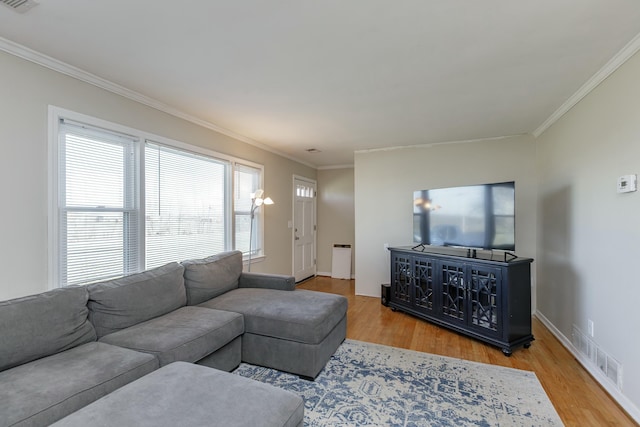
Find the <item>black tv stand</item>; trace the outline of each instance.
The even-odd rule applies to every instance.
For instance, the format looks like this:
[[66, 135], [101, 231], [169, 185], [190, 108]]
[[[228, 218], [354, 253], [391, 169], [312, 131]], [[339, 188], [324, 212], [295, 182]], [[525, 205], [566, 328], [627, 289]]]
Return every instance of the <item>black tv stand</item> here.
[[[529, 258], [519, 258], [512, 254], [510, 260], [496, 260], [473, 256], [465, 256], [465, 250], [458, 249], [423, 247], [422, 251], [408, 247], [389, 247], [391, 267], [390, 290], [387, 305], [394, 311], [399, 310], [498, 347], [505, 355], [510, 356], [514, 348], [521, 346], [528, 348], [534, 339], [531, 327], [531, 298], [530, 265], [533, 260]], [[467, 250], [468, 255], [472, 255], [472, 249]]]

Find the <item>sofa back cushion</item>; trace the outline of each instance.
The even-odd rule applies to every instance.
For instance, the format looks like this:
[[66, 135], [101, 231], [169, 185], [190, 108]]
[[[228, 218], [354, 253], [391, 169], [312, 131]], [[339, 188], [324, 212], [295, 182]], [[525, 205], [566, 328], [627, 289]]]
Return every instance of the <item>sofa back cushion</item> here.
[[0, 302], [0, 371], [69, 349], [96, 340], [96, 333], [94, 328], [88, 320], [88, 311], [87, 307], [88, 293], [86, 288], [74, 286], [54, 290], [31, 296]]
[[238, 288], [239, 278], [242, 272], [242, 253], [239, 251], [230, 251], [211, 256], [203, 259], [199, 259], [183, 261], [182, 264], [185, 268], [184, 274], [188, 305], [196, 305], [222, 294], [230, 290]]
[[184, 268], [178, 263], [174, 262], [166, 265], [113, 280], [88, 285], [89, 295], [89, 319], [94, 325], [99, 338], [109, 334], [160, 316], [186, 305], [186, 295], [183, 276]]

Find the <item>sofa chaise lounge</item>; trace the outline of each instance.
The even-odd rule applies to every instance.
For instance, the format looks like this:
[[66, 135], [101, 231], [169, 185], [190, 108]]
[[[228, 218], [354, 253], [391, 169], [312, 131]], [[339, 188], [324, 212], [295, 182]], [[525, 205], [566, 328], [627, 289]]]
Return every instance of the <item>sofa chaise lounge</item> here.
[[[189, 362], [227, 371], [233, 370], [242, 361], [286, 371], [311, 379], [315, 378], [346, 336], [346, 297], [296, 289], [292, 276], [247, 273], [242, 271], [242, 253], [233, 251], [202, 259], [174, 263], [121, 278], [85, 286], [69, 287], [0, 303], [0, 426], [32, 426], [47, 425], [66, 416], [116, 390], [174, 362]], [[212, 378], [211, 400], [225, 390], [216, 388], [216, 379]], [[243, 409], [249, 412], [260, 410], [247, 403]]]

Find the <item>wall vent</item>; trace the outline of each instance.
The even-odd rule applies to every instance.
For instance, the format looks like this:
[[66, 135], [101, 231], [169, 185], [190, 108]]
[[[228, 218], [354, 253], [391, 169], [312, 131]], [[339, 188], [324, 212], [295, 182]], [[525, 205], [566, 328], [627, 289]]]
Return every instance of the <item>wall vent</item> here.
[[39, 4], [33, 0], [0, 0], [0, 4], [1, 3], [19, 13], [24, 13], [31, 9]]
[[582, 332], [576, 325], [573, 325], [572, 338], [574, 347], [584, 356], [586, 361], [594, 367], [600, 370], [615, 386], [618, 390], [622, 391], [622, 365], [615, 359], [609, 355], [601, 348], [589, 337]]

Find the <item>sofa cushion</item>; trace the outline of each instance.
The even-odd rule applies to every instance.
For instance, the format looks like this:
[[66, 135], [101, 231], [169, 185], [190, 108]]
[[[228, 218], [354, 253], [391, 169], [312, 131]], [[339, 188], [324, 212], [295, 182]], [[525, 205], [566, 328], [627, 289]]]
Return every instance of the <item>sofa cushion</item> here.
[[151, 355], [97, 342], [91, 342], [75, 348], [4, 371], [0, 373], [0, 414], [0, 426], [45, 426], [81, 408], [116, 389], [159, 368], [157, 360]]
[[109, 334], [168, 313], [187, 304], [183, 277], [184, 269], [179, 263], [170, 263], [163, 266], [113, 280], [88, 285], [89, 295], [89, 319], [95, 327], [98, 337], [102, 337]]
[[96, 332], [87, 319], [88, 311], [86, 306], [88, 297], [88, 293], [86, 287], [67, 287], [31, 296], [0, 302], [0, 371], [72, 348], [96, 339]]
[[319, 344], [346, 315], [347, 307], [347, 298], [337, 295], [305, 290], [285, 291], [269, 289], [247, 288], [240, 288], [228, 292], [198, 306], [236, 312], [244, 315], [245, 325], [245, 332], [260, 335], [311, 344]]
[[234, 370], [242, 363], [242, 346], [244, 334], [237, 337], [228, 344], [196, 362], [197, 364], [229, 372]]
[[301, 397], [291, 392], [236, 375], [205, 367], [176, 361], [116, 391], [55, 424], [56, 427], [82, 427], [98, 425], [150, 427], [199, 426], [251, 427], [255, 426], [288, 427], [303, 426], [304, 402]]
[[296, 286], [295, 281], [295, 277], [290, 275], [285, 275], [261, 273], [242, 272], [239, 279], [238, 288], [260, 288], [284, 290], [288, 291], [295, 290]]
[[118, 332], [102, 337], [100, 341], [155, 355], [163, 366], [175, 361], [195, 362], [224, 346], [244, 332], [244, 322], [241, 314], [198, 307], [183, 307], [160, 317], [139, 324]]
[[184, 276], [187, 295], [187, 305], [196, 305], [222, 294], [230, 290], [238, 288], [238, 281], [243, 269], [242, 258], [242, 253], [239, 251], [231, 251], [215, 255], [202, 259], [189, 260], [181, 262], [185, 269]]

